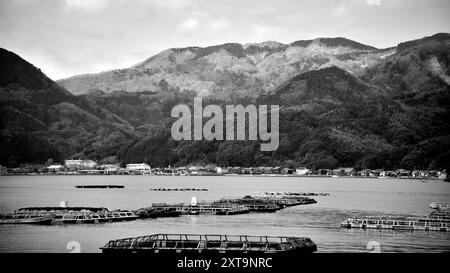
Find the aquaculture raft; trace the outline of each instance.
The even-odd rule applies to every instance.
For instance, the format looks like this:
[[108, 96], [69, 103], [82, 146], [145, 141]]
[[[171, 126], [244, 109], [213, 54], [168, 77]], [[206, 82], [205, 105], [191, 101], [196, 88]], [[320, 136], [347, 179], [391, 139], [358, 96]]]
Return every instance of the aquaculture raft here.
[[82, 188], [85, 189], [90, 189], [107, 188], [124, 188], [124, 185], [76, 185], [75, 187], [78, 189]]
[[449, 227], [450, 220], [446, 219], [429, 217], [364, 217], [360, 218], [349, 218], [342, 222], [341, 227], [345, 228], [382, 229], [405, 230], [412, 230], [435, 231], [440, 231], [445, 232], [449, 231]]
[[93, 224], [109, 222], [128, 221], [134, 220], [139, 217], [132, 212], [124, 210], [119, 210], [115, 211], [108, 211], [99, 213], [85, 212], [66, 212], [60, 213], [55, 215], [54, 224]]
[[54, 215], [48, 214], [25, 213], [19, 213], [21, 212], [18, 213], [0, 214], [0, 224], [51, 224], [54, 218]]
[[174, 210], [182, 214], [189, 214], [193, 215], [204, 214], [227, 215], [232, 215], [248, 213], [249, 209], [245, 206], [233, 204], [227, 204], [229, 205], [224, 204], [216, 205], [207, 203], [205, 204], [192, 205], [184, 204], [172, 204], [159, 203], [155, 204], [151, 204], [153, 208], [158, 209]]
[[146, 208], [142, 208], [133, 212], [140, 218], [151, 218], [170, 217], [177, 217], [181, 215], [181, 213], [174, 208], [163, 208], [154, 207], [150, 207]]
[[436, 203], [434, 202], [429, 205], [430, 207], [431, 208], [437, 211], [449, 211], [450, 209], [450, 203]]
[[246, 207], [249, 211], [254, 212], [274, 212], [278, 210], [282, 209], [282, 207], [276, 204], [268, 202], [261, 200], [255, 199], [251, 197], [245, 196], [247, 197], [235, 199], [228, 199], [224, 198], [218, 201], [215, 201], [210, 204], [212, 204], [218, 206], [241, 205]]
[[208, 189], [206, 188], [152, 188], [149, 190], [154, 191], [208, 191]]
[[109, 211], [108, 209], [104, 208], [76, 207], [32, 207], [28, 208], [23, 208], [19, 209], [20, 212], [25, 213], [35, 214], [44, 213], [53, 215], [52, 224], [92, 224], [108, 222], [127, 221], [134, 220], [138, 218], [132, 211], [124, 210], [119, 210]]
[[320, 193], [310, 192], [265, 192], [264, 195], [269, 196], [327, 196], [331, 195], [329, 193], [325, 193], [319, 192]]
[[176, 254], [174, 255], [201, 254], [209, 254], [214, 255], [221, 254], [252, 255], [305, 253], [317, 251], [317, 246], [310, 238], [304, 237], [280, 237], [260, 236], [238, 235], [210, 235], [188, 234], [155, 234], [146, 236], [122, 239], [109, 241], [105, 246], [101, 248], [103, 253], [144, 253], [153, 255]]

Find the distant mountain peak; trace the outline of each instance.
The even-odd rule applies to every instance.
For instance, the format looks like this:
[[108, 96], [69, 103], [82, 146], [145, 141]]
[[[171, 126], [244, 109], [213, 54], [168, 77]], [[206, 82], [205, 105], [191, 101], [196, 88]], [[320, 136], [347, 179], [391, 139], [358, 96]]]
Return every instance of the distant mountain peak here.
[[10, 84], [17, 84], [32, 90], [41, 90], [48, 89], [68, 96], [70, 93], [62, 88], [45, 75], [41, 70], [14, 53], [0, 47], [0, 86], [6, 86]]
[[196, 52], [197, 56], [196, 55], [195, 59], [198, 59], [211, 54], [214, 53], [221, 51], [219, 50], [224, 50], [228, 52], [232, 55], [237, 58], [241, 58], [245, 57], [244, 50], [243, 46], [241, 44], [237, 43], [228, 43], [214, 46], [210, 46], [202, 48], [198, 48]]
[[271, 40], [267, 40], [269, 41], [266, 41], [258, 43], [247, 43], [243, 45], [244, 49], [246, 49], [252, 46], [254, 46], [262, 48], [273, 48], [286, 47], [286, 44], [281, 43], [276, 41]]
[[296, 41], [290, 44], [291, 46], [296, 47], [306, 47], [312, 44], [321, 44], [330, 47], [337, 47], [339, 46], [344, 47], [348, 47], [353, 48], [359, 50], [376, 50], [377, 48], [354, 41], [346, 38], [340, 37], [336, 37], [334, 38], [318, 38], [311, 40], [302, 40]]

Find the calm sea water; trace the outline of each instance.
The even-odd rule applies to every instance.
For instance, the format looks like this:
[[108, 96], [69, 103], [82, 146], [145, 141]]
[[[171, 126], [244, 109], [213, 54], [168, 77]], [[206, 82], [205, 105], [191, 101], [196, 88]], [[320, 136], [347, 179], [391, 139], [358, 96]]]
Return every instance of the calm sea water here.
[[[112, 209], [135, 209], [147, 206], [157, 202], [176, 203], [182, 202], [189, 203], [192, 196], [197, 196], [197, 200], [215, 200], [224, 197], [241, 197], [246, 194], [258, 192], [277, 191], [329, 192], [331, 196], [315, 197], [317, 204], [292, 207], [273, 213], [249, 214], [230, 216], [183, 216], [175, 218], [148, 219], [125, 222], [90, 225], [62, 225], [44, 226], [22, 225], [0, 225], [0, 252], [71, 252], [71, 245], [79, 245], [81, 252], [100, 252], [99, 248], [106, 244], [109, 240], [158, 233], [191, 233], [305, 236], [310, 237], [318, 246], [318, 252], [369, 252], [368, 244], [380, 245], [380, 252], [450, 252], [450, 233], [438, 232], [341, 229], [339, 224], [348, 217], [353, 216], [392, 214], [425, 215], [431, 211], [429, 204], [433, 202], [450, 202], [450, 183], [439, 181], [431, 181], [423, 183], [419, 180], [397, 179], [268, 177], [253, 177], [231, 176], [218, 177], [140, 176], [16, 176], [14, 177], [0, 177], [0, 208], [4, 211], [12, 210], [28, 206], [58, 206], [61, 201], [68, 201], [69, 206], [100, 206]], [[148, 189], [159, 187], [186, 187], [209, 188], [208, 192], [155, 192]], [[118, 184], [125, 185], [125, 189], [75, 189], [76, 184]]]

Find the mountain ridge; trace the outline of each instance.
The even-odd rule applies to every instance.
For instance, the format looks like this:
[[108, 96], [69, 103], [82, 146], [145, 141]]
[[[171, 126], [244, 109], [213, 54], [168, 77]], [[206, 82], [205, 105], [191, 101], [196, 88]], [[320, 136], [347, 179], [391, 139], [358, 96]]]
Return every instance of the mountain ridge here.
[[[56, 81], [74, 94], [84, 94], [92, 90], [100, 90], [106, 92], [117, 90], [132, 92], [141, 91], [160, 91], [159, 82], [164, 79], [171, 87], [181, 90], [191, 90], [202, 96], [212, 95], [227, 99], [237, 95], [242, 97], [270, 92], [277, 86], [294, 75], [307, 71], [335, 65], [357, 74], [381, 58], [394, 53], [394, 49], [381, 50], [341, 37], [335, 38], [319, 38], [305, 41], [300, 45], [298, 41], [288, 44], [279, 43], [274, 41], [249, 44], [230, 43], [205, 47], [170, 48], [128, 68], [119, 69], [97, 73], [78, 75]], [[228, 84], [232, 84], [233, 94], [227, 88]], [[360, 53], [349, 58], [344, 54]]]

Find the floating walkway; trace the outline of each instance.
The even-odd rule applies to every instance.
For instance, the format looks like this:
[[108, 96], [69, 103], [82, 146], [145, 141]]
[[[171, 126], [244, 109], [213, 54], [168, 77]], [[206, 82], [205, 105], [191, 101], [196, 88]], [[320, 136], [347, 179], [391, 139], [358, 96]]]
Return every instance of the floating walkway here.
[[151, 255], [185, 255], [189, 254], [218, 255], [228, 254], [235, 255], [260, 255], [269, 254], [269, 255], [297, 253], [305, 253], [317, 251], [317, 246], [310, 238], [304, 237], [281, 237], [259, 236], [237, 235], [210, 235], [188, 234], [155, 234], [153, 235], [115, 240], [109, 241], [105, 246], [101, 248], [103, 253], [145, 253]]

